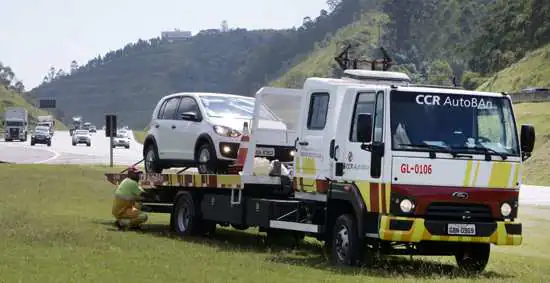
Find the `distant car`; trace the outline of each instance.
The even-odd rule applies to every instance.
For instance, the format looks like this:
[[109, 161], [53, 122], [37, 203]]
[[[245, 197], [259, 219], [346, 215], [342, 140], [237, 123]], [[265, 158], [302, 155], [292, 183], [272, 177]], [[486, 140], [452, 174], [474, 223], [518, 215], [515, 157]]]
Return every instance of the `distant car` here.
[[91, 135], [89, 131], [87, 130], [79, 129], [75, 131], [73, 136], [72, 139], [72, 145], [75, 146], [78, 144], [84, 143], [85, 144], [89, 147], [91, 146]]
[[130, 140], [127, 134], [125, 134], [117, 133], [117, 135], [113, 140], [113, 142], [112, 147], [115, 148], [119, 146], [125, 147], [127, 149], [131, 148], [130, 147]]
[[521, 90], [522, 93], [533, 93], [546, 92], [550, 92], [550, 90], [549, 88], [537, 87], [529, 87]]
[[[160, 173], [164, 169], [172, 167], [179, 167], [196, 166], [200, 174], [222, 173], [236, 160], [244, 122], [251, 122], [256, 98], [232, 94], [212, 93], [175, 93], [161, 98], [153, 110], [151, 125], [144, 140], [143, 153], [146, 171]], [[259, 145], [256, 150], [256, 156], [275, 159], [285, 162], [293, 161], [293, 147], [281, 146], [265, 146]], [[263, 104], [260, 113], [262, 120], [269, 121], [272, 126], [280, 130], [285, 130], [285, 124]]]
[[96, 133], [97, 131], [96, 126], [92, 126], [94, 125], [90, 126], [89, 131], [92, 133]]
[[47, 146], [51, 146], [51, 136], [49, 127], [43, 126], [36, 126], [31, 136], [30, 146], [34, 146], [36, 144], [46, 144]]

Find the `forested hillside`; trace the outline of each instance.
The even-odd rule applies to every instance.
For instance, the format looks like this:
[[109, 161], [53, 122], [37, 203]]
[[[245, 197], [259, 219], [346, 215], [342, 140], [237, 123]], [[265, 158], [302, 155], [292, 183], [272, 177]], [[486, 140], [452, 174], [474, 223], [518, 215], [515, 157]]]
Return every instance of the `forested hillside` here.
[[[36, 117], [43, 115], [51, 115], [49, 112], [36, 108], [25, 100], [22, 95], [25, 88], [23, 82], [18, 79], [17, 78], [14, 71], [9, 67], [0, 62], [0, 129], [3, 128], [3, 121], [5, 108], [12, 107], [24, 107], [28, 112], [31, 125], [37, 121]], [[65, 125], [57, 121], [57, 129], [64, 129]]]
[[417, 82], [451, 84], [453, 76], [467, 88], [476, 88], [497, 72], [516, 62], [529, 52], [550, 42], [550, 2], [542, 0], [437, 0], [329, 0], [327, 10], [322, 10], [316, 19], [305, 18], [302, 27], [285, 30], [267, 30], [249, 31], [242, 29], [234, 29], [226, 32], [212, 31], [201, 33], [184, 42], [169, 43], [159, 39], [143, 40], [94, 59], [81, 67], [75, 66], [69, 74], [57, 74], [54, 69], [45, 79], [44, 83], [30, 92], [29, 97], [56, 97], [60, 108], [58, 116], [67, 120], [71, 115], [79, 114], [95, 123], [102, 123], [105, 112], [117, 113], [122, 121], [132, 127], [143, 128], [147, 125], [153, 106], [161, 96], [178, 91], [206, 91], [229, 92], [251, 95], [263, 84], [298, 87], [307, 76], [338, 76], [340, 72], [335, 66], [332, 58], [347, 44], [353, 44], [358, 55], [377, 58], [380, 45], [386, 48], [397, 63], [392, 70], [405, 71]]

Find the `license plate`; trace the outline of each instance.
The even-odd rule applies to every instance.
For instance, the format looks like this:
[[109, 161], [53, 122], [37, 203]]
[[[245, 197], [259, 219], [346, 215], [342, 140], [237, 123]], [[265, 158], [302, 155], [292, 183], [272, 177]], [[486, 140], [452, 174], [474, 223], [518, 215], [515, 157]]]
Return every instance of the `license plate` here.
[[476, 234], [476, 229], [475, 224], [448, 224], [448, 234], [453, 235], [462, 235], [475, 236]]
[[256, 156], [264, 156], [271, 157], [275, 156], [275, 152], [274, 148], [271, 148], [259, 147], [257, 148], [256, 149]]

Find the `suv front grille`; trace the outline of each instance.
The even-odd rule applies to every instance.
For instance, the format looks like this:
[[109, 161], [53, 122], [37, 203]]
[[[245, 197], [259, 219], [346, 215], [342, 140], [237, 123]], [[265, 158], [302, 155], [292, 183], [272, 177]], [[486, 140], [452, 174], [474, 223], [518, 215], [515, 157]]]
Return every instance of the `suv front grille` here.
[[428, 220], [455, 221], [492, 221], [493, 219], [491, 208], [486, 205], [480, 204], [473, 204], [451, 203], [439, 203], [431, 203], [427, 208], [425, 214], [425, 218]]

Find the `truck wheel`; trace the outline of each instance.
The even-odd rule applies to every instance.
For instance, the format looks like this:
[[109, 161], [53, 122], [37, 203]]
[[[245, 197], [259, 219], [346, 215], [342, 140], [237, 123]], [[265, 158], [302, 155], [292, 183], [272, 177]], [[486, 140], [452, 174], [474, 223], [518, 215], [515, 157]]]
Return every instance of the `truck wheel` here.
[[47, 145], [49, 147], [51, 147], [51, 142], [48, 142]]
[[32, 140], [30, 144], [32, 146], [34, 146], [35, 144]]
[[71, 144], [74, 146], [76, 146], [76, 143], [74, 142]]
[[91, 143], [87, 143], [87, 147], [90, 147], [91, 145]]
[[217, 162], [216, 151], [210, 143], [203, 143], [199, 148], [195, 154], [195, 158], [197, 165], [198, 172], [201, 174], [217, 174]]
[[124, 147], [127, 149], [131, 148], [130, 147], [129, 145]]
[[159, 166], [159, 162], [156, 145], [152, 144], [147, 147], [147, 149], [145, 152], [144, 161], [145, 167], [145, 171], [149, 173], [162, 173], [162, 167]]
[[361, 239], [357, 235], [357, 226], [354, 218], [349, 214], [343, 214], [336, 219], [332, 235], [331, 252], [332, 262], [337, 265], [358, 265], [363, 251]]
[[178, 236], [183, 237], [196, 234], [199, 226], [198, 224], [200, 220], [196, 217], [196, 210], [194, 202], [192, 196], [189, 192], [183, 192], [178, 198], [174, 207], [174, 209], [171, 215], [171, 223], [172, 229]]
[[467, 272], [476, 273], [481, 273], [485, 268], [489, 260], [490, 254], [490, 244], [486, 243], [470, 243], [461, 245], [455, 256], [456, 261], [459, 268]]

